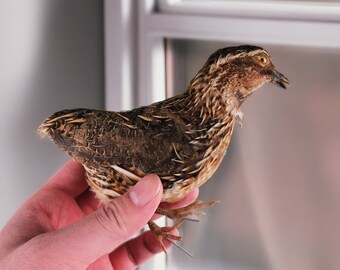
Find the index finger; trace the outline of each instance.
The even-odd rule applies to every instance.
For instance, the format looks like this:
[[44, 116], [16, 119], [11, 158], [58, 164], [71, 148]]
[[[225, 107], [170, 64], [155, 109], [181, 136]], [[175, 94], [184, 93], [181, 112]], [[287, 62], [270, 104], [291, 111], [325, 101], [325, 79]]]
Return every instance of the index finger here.
[[45, 185], [44, 188], [60, 190], [68, 194], [73, 197], [76, 197], [86, 190], [89, 187], [85, 179], [85, 171], [82, 165], [74, 160], [70, 160], [57, 171], [50, 179]]

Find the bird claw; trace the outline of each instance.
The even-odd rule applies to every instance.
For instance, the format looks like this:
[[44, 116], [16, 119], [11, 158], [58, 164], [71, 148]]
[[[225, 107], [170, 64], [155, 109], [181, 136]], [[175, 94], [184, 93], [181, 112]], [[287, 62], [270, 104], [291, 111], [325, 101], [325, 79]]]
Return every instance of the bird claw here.
[[165, 238], [169, 240], [169, 241], [172, 240], [177, 241], [182, 239], [181, 236], [179, 236], [171, 234], [172, 231], [176, 229], [181, 225], [182, 225], [184, 221], [182, 220], [178, 222], [177, 222], [172, 226], [160, 227], [155, 223], [153, 221], [149, 221], [148, 223], [150, 230], [156, 237], [156, 238], [160, 244], [164, 252], [167, 253], [163, 242], [163, 238]]
[[186, 206], [176, 209], [169, 209], [157, 208], [156, 213], [163, 215], [171, 219], [181, 219], [180, 221], [176, 222], [173, 226], [169, 227], [160, 227], [152, 221], [149, 221], [148, 224], [150, 229], [156, 237], [162, 248], [165, 253], [167, 253], [165, 247], [163, 243], [163, 238], [165, 238], [182, 250], [187, 254], [193, 258], [193, 255], [181, 247], [176, 244], [173, 240], [178, 241], [176, 240], [181, 240], [181, 236], [172, 235], [170, 232], [182, 225], [185, 220], [198, 221], [198, 220], [191, 219], [185, 217], [190, 216], [198, 216], [205, 215], [205, 213], [201, 211], [194, 211], [201, 209], [211, 206], [219, 202], [220, 201], [216, 201], [204, 202], [198, 200]]

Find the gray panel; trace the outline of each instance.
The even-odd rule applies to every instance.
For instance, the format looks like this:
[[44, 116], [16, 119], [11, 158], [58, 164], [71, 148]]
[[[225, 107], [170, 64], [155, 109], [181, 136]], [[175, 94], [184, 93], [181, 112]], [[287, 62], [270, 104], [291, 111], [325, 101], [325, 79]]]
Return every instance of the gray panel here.
[[0, 94], [0, 147], [1, 151], [0, 162], [0, 187], [1, 191], [0, 202], [0, 229], [18, 206], [45, 182], [68, 158], [64, 154], [48, 141], [39, 139], [35, 133], [36, 128], [44, 119], [55, 111], [67, 108], [81, 107], [104, 108], [103, 59], [103, 44], [102, 1], [80, 1], [55, 0], [45, 1], [41, 0], [23, 1], [1, 1], [0, 6], [2, 22], [0, 26], [1, 41], [0, 46], [1, 61]]
[[[207, 210], [207, 215], [198, 224], [186, 222], [181, 232], [184, 238], [181, 244], [196, 256], [193, 260], [177, 249], [173, 249], [168, 260], [170, 269], [273, 269], [277, 270], [296, 269], [302, 270], [319, 269], [340, 269], [340, 260], [338, 253], [340, 242], [339, 185], [340, 173], [339, 163], [340, 157], [340, 105], [340, 51], [312, 48], [265, 46], [272, 56], [277, 68], [290, 79], [291, 85], [286, 92], [272, 85], [266, 85], [247, 100], [242, 107], [244, 114], [244, 128], [237, 127], [227, 154], [220, 168], [210, 181], [200, 189], [200, 199], [205, 200], [221, 199], [221, 203]], [[223, 43], [173, 40], [173, 48], [185, 48], [185, 53], [179, 51], [174, 70], [177, 93], [185, 90], [190, 80], [199, 69], [209, 55], [218, 48], [232, 45]], [[186, 70], [176, 75], [177, 65]]]

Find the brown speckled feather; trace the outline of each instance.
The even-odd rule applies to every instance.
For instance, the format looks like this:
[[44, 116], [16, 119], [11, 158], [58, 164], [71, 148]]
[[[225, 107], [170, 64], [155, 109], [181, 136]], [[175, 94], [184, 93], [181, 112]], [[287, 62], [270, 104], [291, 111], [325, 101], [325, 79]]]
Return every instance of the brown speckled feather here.
[[[193, 122], [191, 112], [182, 108], [186, 108], [185, 102], [190, 102], [189, 96], [182, 95], [171, 99], [148, 106], [125, 112], [111, 112], [95, 110], [82, 109], [66, 110], [55, 114], [45, 121], [44, 128], [55, 143], [77, 161], [81, 162], [85, 166], [91, 186], [97, 185], [101, 188], [107, 183], [107, 179], [111, 178], [110, 188], [121, 195], [138, 179], [132, 179], [116, 171], [112, 166], [115, 165], [128, 171], [139, 177], [152, 173], [159, 175], [163, 181], [164, 193], [163, 201], [176, 201], [185, 195], [188, 191], [201, 184], [198, 180], [193, 186], [193, 183], [204, 167], [197, 164], [202, 161], [207, 150], [211, 145], [211, 138], [208, 138], [207, 133], [218, 121], [211, 121], [200, 125], [203, 117], [197, 117]], [[232, 123], [223, 133], [219, 135], [221, 139], [215, 141], [216, 145], [220, 143], [227, 133], [232, 131]], [[174, 194], [170, 191], [177, 186], [187, 192]], [[103, 175], [101, 182], [98, 175]], [[102, 168], [99, 174], [98, 168]]]

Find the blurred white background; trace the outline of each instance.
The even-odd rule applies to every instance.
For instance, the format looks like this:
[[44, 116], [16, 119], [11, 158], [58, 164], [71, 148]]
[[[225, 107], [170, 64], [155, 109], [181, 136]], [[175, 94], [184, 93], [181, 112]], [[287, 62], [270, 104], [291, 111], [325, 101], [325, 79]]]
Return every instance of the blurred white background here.
[[79, 107], [104, 108], [104, 90], [103, 5], [102, 1], [33, 0], [27, 1], [11, 0], [9, 1], [0, 1], [0, 34], [1, 38], [0, 47], [0, 147], [1, 151], [0, 162], [0, 228], [4, 225], [6, 221], [22, 202], [43, 184], [67, 159], [66, 155], [46, 140], [41, 140], [35, 133], [36, 129], [43, 120], [52, 113], [61, 109]]

